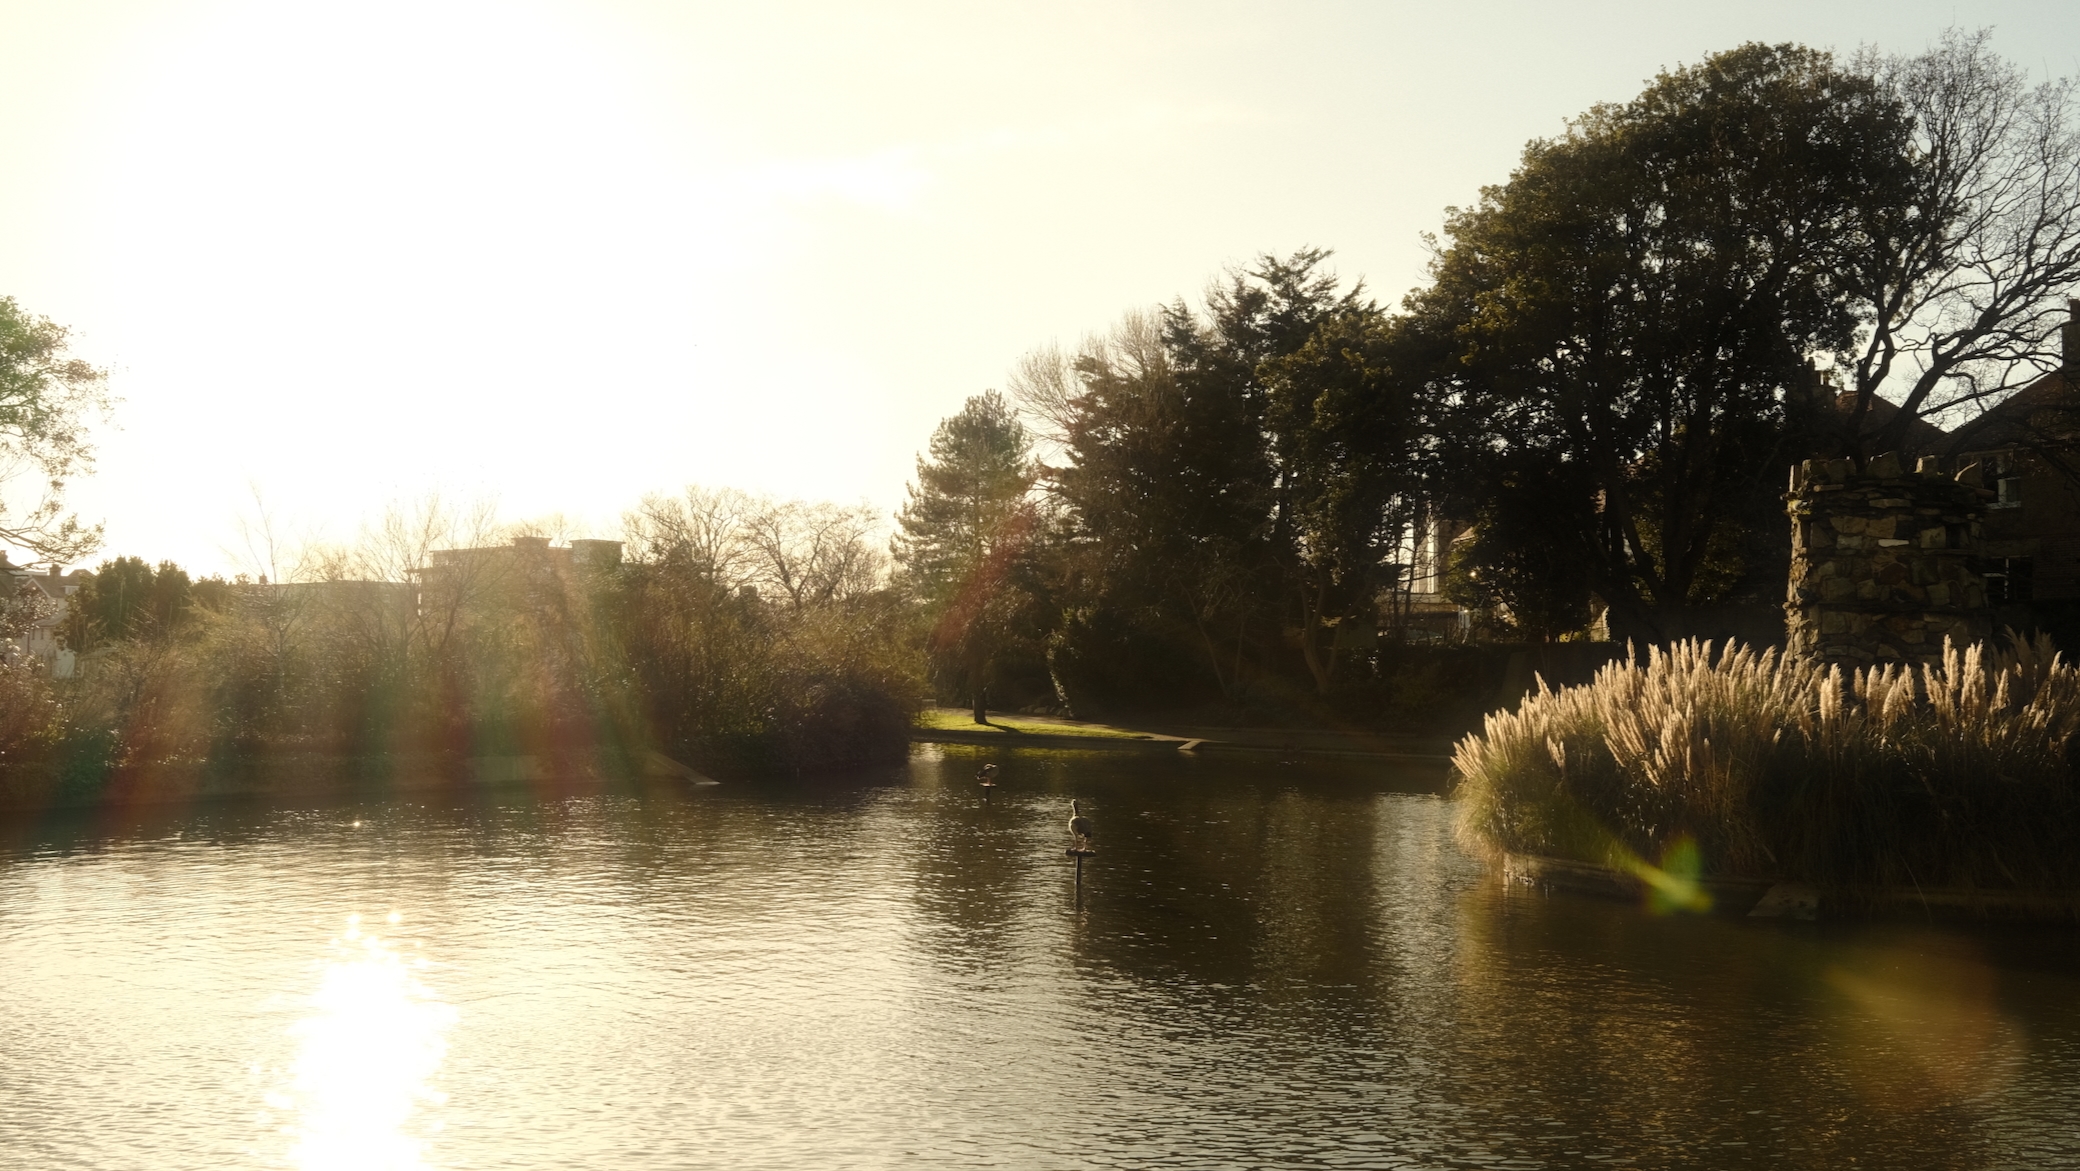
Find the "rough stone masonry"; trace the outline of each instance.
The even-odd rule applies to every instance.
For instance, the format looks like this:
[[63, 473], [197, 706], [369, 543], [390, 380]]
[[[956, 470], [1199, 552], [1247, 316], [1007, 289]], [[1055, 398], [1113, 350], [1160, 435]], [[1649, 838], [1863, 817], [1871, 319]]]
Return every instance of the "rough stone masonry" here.
[[1807, 460], [1792, 469], [1786, 509], [1792, 519], [1792, 554], [1786, 612], [1788, 653], [1856, 667], [1882, 661], [1923, 662], [1938, 658], [1946, 638], [1960, 644], [1985, 640], [1991, 628], [1985, 586], [1975, 567], [1984, 500], [1993, 495], [1979, 487], [1976, 464], [1961, 470], [1954, 479], [1941, 473], [1936, 460], [1924, 458], [1914, 472], [1905, 472], [1896, 453], [1872, 458], [1860, 473], [1848, 459]]

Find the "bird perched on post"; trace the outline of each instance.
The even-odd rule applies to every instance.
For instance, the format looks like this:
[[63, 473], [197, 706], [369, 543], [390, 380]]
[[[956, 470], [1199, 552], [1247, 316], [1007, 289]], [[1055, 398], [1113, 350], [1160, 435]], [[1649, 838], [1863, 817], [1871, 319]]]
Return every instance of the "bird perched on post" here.
[[1068, 822], [1069, 832], [1081, 843], [1089, 840], [1093, 835], [1093, 823], [1089, 818], [1081, 814], [1078, 801], [1072, 798], [1071, 807], [1071, 816]]
[[999, 767], [993, 763], [986, 763], [978, 770], [977, 781], [984, 785], [994, 785], [995, 777]]

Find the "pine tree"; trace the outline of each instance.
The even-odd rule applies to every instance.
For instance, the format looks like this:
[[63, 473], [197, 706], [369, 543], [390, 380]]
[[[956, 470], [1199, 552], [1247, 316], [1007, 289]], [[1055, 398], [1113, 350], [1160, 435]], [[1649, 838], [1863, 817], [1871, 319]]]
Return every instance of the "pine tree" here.
[[968, 398], [962, 410], [942, 421], [930, 440], [928, 458], [921, 455], [892, 549], [908, 588], [935, 617], [931, 641], [936, 666], [957, 675], [971, 696], [976, 723], [986, 723], [986, 690], [992, 661], [1011, 638], [1022, 599], [1016, 578], [1034, 537], [1037, 517], [1028, 497], [1035, 477], [1031, 438], [1009, 404], [994, 390]]

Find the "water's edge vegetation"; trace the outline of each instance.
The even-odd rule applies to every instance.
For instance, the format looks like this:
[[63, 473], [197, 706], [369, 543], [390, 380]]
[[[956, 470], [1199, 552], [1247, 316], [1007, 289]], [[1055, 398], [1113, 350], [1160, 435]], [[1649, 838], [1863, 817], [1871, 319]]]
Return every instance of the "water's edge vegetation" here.
[[[166, 565], [146, 583], [173, 600], [163, 607], [111, 605], [108, 571], [98, 576], [68, 618], [108, 613], [110, 631], [74, 630], [75, 645], [92, 645], [74, 678], [56, 679], [33, 659], [0, 665], [0, 780], [0, 789], [39, 790], [59, 802], [94, 800], [125, 777], [190, 775], [187, 787], [276, 774], [284, 761], [303, 761], [327, 776], [380, 778], [411, 770], [473, 776], [473, 760], [528, 757], [556, 775], [639, 776], [654, 751], [714, 773], [817, 771], [902, 761], [923, 692], [903, 603], [865, 574], [847, 579], [847, 560], [870, 552], [857, 532], [843, 541], [798, 508], [773, 535], [804, 589], [799, 596], [764, 597], [737, 574], [690, 555], [674, 501], [652, 502], [638, 556], [585, 558], [529, 538], [437, 562], [424, 549], [410, 550], [416, 581], [337, 580], [295, 584], [193, 583]], [[444, 531], [422, 544], [452, 542]]]
[[1547, 856], [1636, 872], [1643, 866], [1711, 876], [1786, 880], [1845, 890], [1881, 887], [2080, 891], [2080, 857], [2070, 847], [2080, 829], [2080, 789], [2074, 782], [2072, 753], [2080, 722], [2080, 672], [2042, 639], [2011, 639], [2007, 650], [1948, 646], [1939, 664], [1883, 665], [1850, 671], [1740, 646], [1691, 642], [1607, 666], [1587, 686], [1539, 689], [1514, 710], [1494, 713], [1457, 747], [1460, 840], [1492, 861], [1508, 855]]

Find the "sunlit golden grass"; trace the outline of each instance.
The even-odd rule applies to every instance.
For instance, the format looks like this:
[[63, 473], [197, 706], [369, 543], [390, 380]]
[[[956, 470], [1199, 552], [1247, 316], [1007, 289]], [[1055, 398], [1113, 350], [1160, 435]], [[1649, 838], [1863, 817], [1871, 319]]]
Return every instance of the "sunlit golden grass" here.
[[1047, 721], [990, 713], [988, 726], [974, 723], [971, 713], [966, 710], [936, 708], [925, 710], [918, 718], [918, 727], [931, 730], [968, 731], [1000, 734], [1011, 740], [1022, 734], [1138, 739], [1147, 738], [1147, 734], [1100, 724]]
[[1538, 690], [1513, 711], [1496, 712], [1457, 746], [1461, 838], [1477, 851], [1541, 854], [1609, 864], [1658, 855], [1685, 838], [1696, 842], [1706, 874], [1783, 877], [1836, 884], [2080, 888], [2080, 818], [2071, 751], [2080, 723], [2080, 675], [2041, 638], [2000, 652], [1947, 646], [1940, 664], [1848, 671], [1742, 647], [1691, 643], [1607, 667], [1587, 686]]

